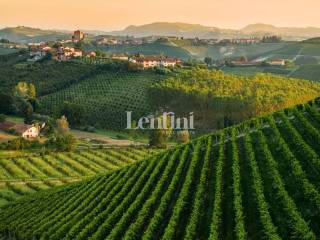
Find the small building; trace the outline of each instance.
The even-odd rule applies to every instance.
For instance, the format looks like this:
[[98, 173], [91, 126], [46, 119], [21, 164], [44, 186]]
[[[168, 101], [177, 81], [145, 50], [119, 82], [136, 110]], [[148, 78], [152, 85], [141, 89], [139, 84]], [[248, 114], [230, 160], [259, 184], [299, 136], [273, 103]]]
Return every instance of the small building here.
[[285, 66], [286, 63], [284, 59], [273, 59], [275, 60], [271, 60], [267, 62], [269, 65], [276, 66]]
[[96, 52], [92, 51], [90, 53], [89, 51], [86, 55], [86, 57], [92, 58], [96, 57]]
[[129, 56], [125, 54], [114, 54], [110, 56], [112, 57], [111, 58], [115, 60], [129, 61], [127, 60], [129, 60]]
[[60, 47], [57, 51], [57, 59], [61, 61], [66, 61], [73, 57], [81, 57], [83, 56], [83, 52], [81, 50], [70, 47]]
[[6, 131], [10, 131], [11, 130], [21, 137], [28, 139], [29, 138], [35, 138], [39, 136], [40, 132], [40, 127], [39, 127], [35, 125], [20, 124], [16, 124], [11, 122], [6, 121], [2, 123], [0, 123], [0, 130]]

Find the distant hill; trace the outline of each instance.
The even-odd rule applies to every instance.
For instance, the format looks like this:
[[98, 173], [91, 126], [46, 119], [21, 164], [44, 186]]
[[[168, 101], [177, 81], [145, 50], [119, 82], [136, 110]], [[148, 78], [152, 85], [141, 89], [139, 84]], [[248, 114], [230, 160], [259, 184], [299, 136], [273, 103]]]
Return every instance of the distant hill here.
[[31, 42], [50, 41], [59, 39], [63, 39], [71, 36], [71, 35], [65, 32], [60, 32], [52, 30], [44, 30], [36, 28], [32, 28], [23, 26], [19, 26], [17, 27], [5, 28], [0, 30], [0, 38], [7, 39], [13, 42], [17, 42], [26, 43]]
[[296, 39], [303, 38], [303, 39], [320, 36], [320, 28], [312, 27], [307, 27], [303, 28], [299, 27], [276, 27], [272, 25], [257, 23], [259, 24], [252, 24], [245, 27], [241, 29], [241, 32], [247, 34], [263, 34], [261, 35], [270, 34], [279, 35], [283, 37], [284, 38], [298, 38]]
[[320, 43], [320, 37], [318, 37], [309, 39], [302, 41], [305, 43]]
[[152, 35], [163, 36], [176, 36], [188, 38], [198, 37], [201, 38], [217, 38], [238, 37], [242, 37], [256, 35], [281, 35], [284, 39], [295, 40], [301, 40], [309, 38], [314, 37], [320, 36], [320, 28], [310, 27], [303, 28], [291, 27], [278, 27], [271, 25], [258, 23], [249, 25], [239, 30], [229, 29], [221, 29], [221, 28], [205, 26], [197, 24], [177, 23], [159, 22], [138, 26], [130, 26], [121, 31], [110, 32], [109, 34], [118, 35], [130, 35], [138, 37], [148, 36]]
[[[212, 38], [222, 39], [225, 38], [231, 38], [270, 35], [278, 35], [287, 40], [305, 40], [311, 38], [320, 37], [320, 28], [312, 27], [301, 28], [295, 27], [278, 27], [271, 25], [259, 23], [249, 25], [241, 29], [225, 29], [197, 24], [161, 22], [156, 22], [139, 26], [130, 25], [122, 31], [116, 31], [108, 32], [97, 30], [83, 30], [86, 34], [93, 35], [109, 35], [126, 36], [128, 35], [137, 37], [154, 36], [174, 36], [188, 38], [194, 38], [196, 37], [205, 39]], [[4, 38], [11, 41], [24, 43], [31, 42], [47, 41], [61, 39], [70, 38], [72, 31], [64, 30], [46, 30], [21, 26], [16, 27], [6, 28], [0, 30], [0, 38]]]
[[218, 37], [224, 34], [228, 34], [230, 32], [233, 34], [237, 34], [238, 30], [225, 30], [214, 27], [209, 27], [198, 24], [179, 23], [159, 22], [138, 26], [130, 26], [126, 28], [122, 31], [117, 31], [109, 33], [115, 35], [130, 35], [138, 37], [150, 36], [154, 35], [159, 36], [174, 36], [190, 38], [199, 37], [199, 38]]

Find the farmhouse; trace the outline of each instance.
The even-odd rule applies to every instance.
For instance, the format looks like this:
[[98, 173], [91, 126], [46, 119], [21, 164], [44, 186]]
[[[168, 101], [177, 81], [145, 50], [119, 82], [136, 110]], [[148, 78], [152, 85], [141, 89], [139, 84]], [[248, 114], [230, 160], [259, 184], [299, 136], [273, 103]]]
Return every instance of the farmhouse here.
[[128, 55], [124, 54], [115, 54], [111, 55], [112, 60], [113, 59], [118, 60], [128, 61], [129, 59]]
[[39, 127], [35, 125], [19, 124], [17, 124], [10, 122], [7, 121], [3, 123], [0, 123], [0, 130], [7, 131], [11, 130], [13, 131], [20, 136], [24, 138], [35, 138], [39, 136], [40, 131], [40, 127]]
[[283, 59], [273, 59], [275, 60], [271, 60], [267, 62], [269, 64], [275, 66], [285, 66], [285, 60]]
[[96, 57], [96, 52], [92, 51], [91, 52], [87, 52], [86, 55], [86, 57], [92, 58]]
[[181, 64], [183, 62], [179, 59], [175, 58], [164, 57], [160, 56], [151, 56], [147, 57], [134, 57], [129, 59], [129, 61], [135, 63], [143, 65], [144, 68], [163, 67], [174, 67], [177, 65]]

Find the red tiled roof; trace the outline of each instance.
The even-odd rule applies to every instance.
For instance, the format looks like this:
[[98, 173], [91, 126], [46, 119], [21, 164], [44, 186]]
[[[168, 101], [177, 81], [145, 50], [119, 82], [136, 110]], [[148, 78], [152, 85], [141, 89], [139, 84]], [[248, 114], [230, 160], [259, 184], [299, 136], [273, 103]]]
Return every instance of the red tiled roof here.
[[18, 133], [22, 134], [23, 133], [32, 127], [32, 125], [22, 124], [17, 124], [10, 122], [7, 121], [3, 123], [0, 123], [0, 130], [6, 130], [13, 129]]
[[0, 123], [0, 130], [8, 130], [14, 127], [16, 125], [14, 123], [10, 122], [5, 121], [7, 122]]

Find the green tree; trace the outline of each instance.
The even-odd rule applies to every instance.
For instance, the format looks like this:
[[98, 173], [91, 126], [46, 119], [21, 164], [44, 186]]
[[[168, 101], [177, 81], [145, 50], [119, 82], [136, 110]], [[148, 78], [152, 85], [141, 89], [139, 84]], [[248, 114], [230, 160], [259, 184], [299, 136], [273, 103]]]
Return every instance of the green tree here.
[[204, 61], [207, 65], [208, 66], [212, 65], [213, 59], [210, 57], [205, 57]]
[[12, 96], [8, 94], [1, 92], [0, 93], [0, 112], [6, 114], [12, 114], [14, 111], [14, 100]]
[[2, 114], [0, 114], [0, 123], [2, 123], [6, 121], [6, 115]]
[[36, 98], [36, 89], [34, 85], [30, 83], [31, 84], [29, 84], [25, 82], [19, 82], [16, 86], [14, 90], [14, 95], [21, 98], [28, 100], [32, 100]]
[[[162, 116], [157, 117], [155, 121], [155, 129], [152, 129], [150, 134], [149, 141], [149, 145], [152, 147], [161, 148], [165, 148], [167, 147], [167, 143], [170, 138], [172, 135], [173, 131], [170, 125], [170, 116], [167, 116], [167, 119], [163, 119], [165, 118], [161, 115]], [[160, 120], [162, 128], [158, 128], [158, 123]], [[167, 125], [165, 127], [164, 124], [164, 120], [166, 120]]]
[[85, 125], [87, 118], [86, 112], [84, 108], [81, 106], [76, 104], [65, 102], [60, 112], [61, 115], [65, 116], [72, 127], [79, 127]]
[[190, 140], [190, 134], [188, 130], [181, 130], [183, 131], [178, 131], [176, 137], [178, 142], [181, 143], [188, 143]]

